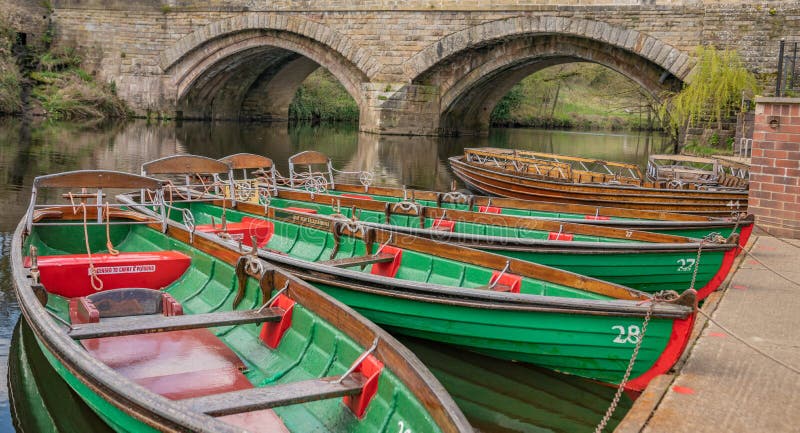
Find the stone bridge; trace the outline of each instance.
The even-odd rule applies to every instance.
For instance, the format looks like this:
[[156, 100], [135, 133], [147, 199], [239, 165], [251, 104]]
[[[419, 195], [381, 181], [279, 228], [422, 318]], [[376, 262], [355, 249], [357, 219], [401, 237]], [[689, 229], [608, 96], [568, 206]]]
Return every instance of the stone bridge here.
[[466, 134], [487, 132], [492, 108], [511, 87], [526, 76], [542, 68], [568, 62], [584, 61], [602, 64], [629, 77], [655, 96], [691, 80], [693, 47], [707, 44], [739, 50], [751, 70], [764, 74], [774, 73], [779, 39], [800, 35], [800, 1], [761, 2], [682, 0], [287, 0], [265, 1], [243, 0], [54, 0], [50, 16], [57, 45], [76, 47], [87, 61], [87, 68], [101, 79], [115, 82], [117, 91], [139, 114], [154, 113], [191, 119], [286, 119], [289, 105], [299, 85], [315, 68], [324, 67], [337, 78], [359, 105], [361, 130], [386, 134]]

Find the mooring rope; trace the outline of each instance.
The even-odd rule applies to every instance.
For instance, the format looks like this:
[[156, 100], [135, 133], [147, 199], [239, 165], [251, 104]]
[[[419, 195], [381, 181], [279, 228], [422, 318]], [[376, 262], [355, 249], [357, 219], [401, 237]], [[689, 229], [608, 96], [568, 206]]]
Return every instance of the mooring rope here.
[[106, 247], [110, 254], [114, 256], [119, 255], [119, 251], [115, 249], [111, 241], [110, 236], [110, 206], [108, 202], [105, 203], [106, 223], [106, 234], [107, 240]]
[[84, 231], [85, 243], [89, 265], [89, 271], [91, 287], [96, 291], [101, 291], [103, 288], [103, 281], [99, 277], [93, 262], [88, 235], [87, 213], [86, 204], [81, 202], [81, 206], [83, 211], [83, 227]]

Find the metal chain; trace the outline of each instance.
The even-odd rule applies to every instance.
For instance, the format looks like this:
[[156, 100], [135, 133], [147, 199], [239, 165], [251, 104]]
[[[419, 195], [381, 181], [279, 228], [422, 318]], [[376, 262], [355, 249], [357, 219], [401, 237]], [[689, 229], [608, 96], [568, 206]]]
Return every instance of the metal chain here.
[[702, 249], [706, 243], [723, 241], [725, 240], [720, 234], [716, 232], [712, 232], [707, 235], [702, 239], [700, 243], [695, 261], [693, 273], [691, 282], [690, 289], [694, 289], [699, 268], [701, 257]]
[[601, 433], [605, 428], [608, 422], [611, 418], [616, 409], [631, 373], [636, 360], [650, 320], [655, 304], [658, 300], [658, 293], [650, 301], [650, 305], [644, 319], [641, 332], [635, 346], [624, 375], [611, 402], [603, 418], [597, 426], [594, 433]]

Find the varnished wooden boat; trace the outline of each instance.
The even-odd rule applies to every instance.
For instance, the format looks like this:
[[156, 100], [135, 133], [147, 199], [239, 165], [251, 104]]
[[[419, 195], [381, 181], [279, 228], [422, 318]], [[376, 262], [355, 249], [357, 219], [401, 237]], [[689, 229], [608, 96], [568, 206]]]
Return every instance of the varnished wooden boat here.
[[654, 182], [666, 182], [669, 187], [683, 188], [688, 184], [693, 184], [697, 186], [717, 186], [746, 189], [749, 182], [749, 166], [720, 157], [702, 157], [686, 155], [653, 154], [648, 157], [647, 180]]
[[[394, 431], [400, 427], [414, 431], [453, 432], [471, 431], [469, 424], [438, 382], [413, 354], [381, 329], [327, 295], [256, 257], [166, 224], [163, 199], [150, 217], [107, 202], [105, 194], [113, 187], [151, 192], [157, 202], [162, 196], [161, 181], [118, 172], [82, 171], [35, 178], [31, 206], [13, 236], [11, 256], [12, 272], [20, 308], [48, 362], [58, 374], [99, 417], [115, 431], [220, 432]], [[43, 188], [69, 189], [68, 205], [34, 205]], [[97, 193], [87, 194], [82, 188], [97, 189]]]
[[[259, 217], [237, 210], [238, 202], [206, 197], [200, 191], [188, 198], [188, 188], [165, 198], [171, 208], [170, 224], [192, 229], [194, 235], [229, 245], [257, 245], [259, 256], [283, 267], [351, 306], [375, 322], [397, 332], [458, 345], [496, 357], [533, 363], [555, 370], [614, 384], [621, 381], [645, 317], [652, 310], [647, 331], [627, 389], [642, 390], [652, 377], [668, 370], [685, 347], [696, 312], [696, 291], [690, 290], [670, 301], [654, 301], [651, 295], [622, 286], [527, 262], [411, 236], [296, 211], [267, 208]], [[160, 160], [144, 165], [144, 170], [159, 171]], [[139, 201], [136, 193], [120, 198], [133, 204]], [[137, 206], [145, 214], [155, 215], [154, 210]], [[227, 167], [220, 167], [218, 173], [226, 173]]]
[[[346, 197], [350, 199], [365, 199], [395, 203], [412, 201], [423, 206], [496, 213], [500, 215], [516, 216], [557, 221], [590, 223], [599, 226], [655, 232], [695, 238], [702, 238], [712, 233], [717, 233], [726, 238], [735, 233], [739, 235], [740, 247], [746, 245], [753, 228], [754, 216], [736, 212], [733, 217], [714, 217], [657, 211], [639, 210], [610, 207], [536, 201], [510, 198], [477, 196], [453, 190], [449, 192], [438, 192], [371, 185], [367, 180], [359, 184], [349, 184], [334, 180], [334, 172], [327, 170], [331, 160], [324, 154], [314, 151], [305, 151], [290, 158], [293, 168], [302, 173], [311, 173], [316, 182], [298, 183], [296, 188], [315, 193], [319, 192]], [[267, 193], [272, 194], [283, 186], [290, 186], [291, 182], [277, 176], [271, 159], [262, 156], [244, 153], [230, 156], [222, 159], [249, 175], [237, 175], [239, 184], [251, 185], [254, 180], [267, 185]], [[251, 201], [258, 191], [262, 191], [261, 201], [270, 198], [261, 189], [252, 188], [242, 199]], [[362, 175], [364, 179], [369, 180], [369, 176]], [[247, 189], [237, 188], [243, 192]]]
[[[626, 173], [632, 167], [626, 167], [622, 170], [605, 173], [575, 169], [564, 161], [573, 160], [585, 164], [582, 158], [552, 156], [555, 160], [529, 157], [526, 152], [487, 148], [477, 149], [465, 149], [465, 155], [448, 158], [453, 171], [469, 188], [491, 195], [536, 200], [638, 209], [688, 213], [712, 216], [729, 216], [733, 212], [745, 212], [747, 208], [747, 190], [708, 186], [670, 189], [666, 182], [662, 184], [644, 181], [639, 174]], [[601, 162], [607, 167], [612, 163]]]

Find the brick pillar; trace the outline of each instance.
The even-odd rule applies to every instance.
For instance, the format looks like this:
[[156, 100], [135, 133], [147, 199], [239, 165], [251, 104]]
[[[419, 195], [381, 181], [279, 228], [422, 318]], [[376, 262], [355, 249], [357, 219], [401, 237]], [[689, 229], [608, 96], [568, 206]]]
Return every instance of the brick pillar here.
[[765, 97], [756, 99], [756, 111], [754, 127], [749, 197], [749, 211], [756, 216], [756, 223], [765, 228], [773, 235], [800, 239], [800, 98], [783, 98]]

